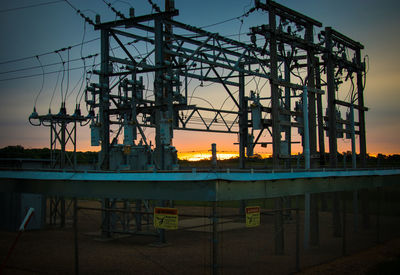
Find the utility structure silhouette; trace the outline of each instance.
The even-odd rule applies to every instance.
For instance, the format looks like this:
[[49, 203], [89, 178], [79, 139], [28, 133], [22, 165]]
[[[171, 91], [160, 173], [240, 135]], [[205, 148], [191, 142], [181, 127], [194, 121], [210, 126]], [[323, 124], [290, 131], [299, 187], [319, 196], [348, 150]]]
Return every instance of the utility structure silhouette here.
[[[273, 170], [292, 167], [292, 148], [294, 144], [301, 143], [303, 150], [304, 170], [326, 166], [325, 134], [329, 139], [329, 168], [338, 168], [337, 139], [345, 137], [352, 140], [352, 166], [356, 169], [356, 135], [359, 141], [359, 167], [366, 167], [366, 157], [364, 83], [366, 68], [361, 56], [364, 46], [330, 27], [322, 28], [322, 23], [273, 1], [255, 0], [254, 7], [243, 15], [247, 16], [257, 11], [265, 13], [267, 19], [263, 24], [249, 28], [250, 43], [242, 42], [173, 20], [179, 13], [172, 0], [166, 0], [165, 12], [157, 8], [155, 13], [137, 16], [132, 8], [128, 17], [119, 12], [120, 19], [103, 23], [98, 15], [92, 25], [100, 32], [101, 44], [101, 60], [100, 69], [93, 72], [98, 75], [98, 82], [92, 83], [86, 88], [85, 97], [91, 116], [92, 145], [101, 145], [99, 168], [103, 170], [178, 170], [176, 151], [172, 142], [175, 130], [215, 132], [239, 135], [240, 168], [246, 168], [246, 158], [252, 155], [256, 145], [266, 146], [272, 144]], [[193, 79], [205, 83], [217, 83], [226, 95], [232, 109], [207, 107], [190, 103], [190, 83]], [[315, 195], [307, 193], [305, 197], [305, 245], [318, 243], [318, 209]], [[283, 254], [283, 199], [279, 198], [275, 201], [276, 254]], [[265, 88], [255, 91], [248, 89], [246, 83], [253, 78], [269, 81], [269, 89]], [[339, 195], [335, 194], [333, 216], [336, 235], [340, 235]], [[155, 147], [153, 147], [143, 128], [155, 128]], [[137, 48], [146, 49], [146, 53], [135, 57], [128, 45], [133, 45]], [[113, 41], [122, 49], [115, 56], [110, 46]], [[349, 96], [342, 98], [343, 88], [350, 86]], [[123, 134], [123, 144], [118, 144], [118, 137]], [[346, 117], [341, 117], [344, 109], [348, 109]], [[112, 85], [110, 79], [118, 77]], [[144, 96], [148, 91], [152, 92], [148, 97]], [[110, 131], [117, 133], [111, 138]], [[217, 215], [215, 207], [212, 214]], [[216, 228], [216, 217], [213, 221]]]

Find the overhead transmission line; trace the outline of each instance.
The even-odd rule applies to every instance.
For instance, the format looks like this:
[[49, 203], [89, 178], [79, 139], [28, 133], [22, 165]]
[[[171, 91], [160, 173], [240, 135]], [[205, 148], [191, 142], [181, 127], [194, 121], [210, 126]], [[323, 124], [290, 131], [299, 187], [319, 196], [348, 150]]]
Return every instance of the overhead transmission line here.
[[127, 19], [127, 17], [122, 13], [114, 8], [111, 3], [104, 0], [102, 0], [116, 15], [122, 19]]
[[42, 70], [42, 82], [41, 87], [36, 97], [35, 96], [34, 105], [34, 110], [36, 107], [37, 101], [40, 95], [43, 90], [44, 86], [45, 78], [44, 72], [44, 68], [38, 56], [37, 55], [37, 59], [39, 63]]
[[34, 4], [20, 7], [18, 7], [7, 9], [0, 10], [0, 13], [10, 12], [25, 9], [32, 8], [42, 6], [49, 5], [61, 2], [64, 2], [64, 0], [58, 0], [56, 1], [52, 1], [41, 3]]
[[[42, 73], [36, 73], [38, 74], [34, 74], [22, 76], [13, 77], [4, 79], [0, 79], [0, 82], [12, 80], [24, 79], [27, 78], [41, 76], [44, 74]], [[66, 70], [57, 70], [55, 71], [45, 72], [44, 75], [54, 74], [55, 73], [59, 73], [64, 71]], [[81, 67], [76, 67], [68, 69], [71, 71], [81, 69], [85, 67], [83, 66], [79, 66]], [[94, 65], [96, 66], [101, 64], [99, 63], [98, 63]], [[92, 56], [95, 57], [96, 55]]]
[[78, 9], [74, 6], [67, 0], [63, 0], [73, 9], [88, 23], [94, 26], [95, 26], [95, 25], [94, 21], [87, 16], [81, 12], [82, 11]]
[[35, 58], [38, 56], [39, 57], [52, 54], [57, 52], [58, 51], [65, 50], [68, 48], [73, 48], [79, 46], [83, 44], [87, 44], [101, 39], [100, 38], [96, 38], [80, 43], [70, 46], [60, 49], [53, 51], [47, 52], [40, 54], [26, 57], [0, 62], [0, 65], [17, 62]]
[[241, 21], [244, 17], [247, 17], [257, 9], [254, 7], [253, 7], [243, 14], [239, 16], [238, 16], [228, 19], [222, 21], [207, 25], [199, 27], [202, 28], [207, 28], [215, 26], [226, 23], [232, 21], [237, 20]]

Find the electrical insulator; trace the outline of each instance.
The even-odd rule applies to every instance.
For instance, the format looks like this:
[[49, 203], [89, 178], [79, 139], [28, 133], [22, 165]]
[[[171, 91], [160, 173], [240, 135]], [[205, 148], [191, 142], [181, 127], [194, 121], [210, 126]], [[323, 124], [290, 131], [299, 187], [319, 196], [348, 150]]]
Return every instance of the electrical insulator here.
[[262, 122], [261, 115], [262, 117], [261, 110], [261, 105], [256, 103], [254, 103], [250, 105], [251, 109], [252, 117], [252, 126], [254, 130], [258, 130], [262, 129]]
[[100, 144], [100, 129], [99, 125], [93, 122], [92, 123], [90, 126], [91, 130], [91, 146], [99, 146]]
[[136, 126], [135, 126], [133, 122], [126, 122], [124, 125], [124, 138], [123, 143], [125, 146], [129, 146], [134, 145], [134, 140], [136, 140], [137, 136]]
[[343, 123], [339, 122], [341, 121], [341, 112], [338, 110], [336, 110], [336, 124], [337, 134], [337, 138], [343, 138], [344, 134], [343, 136]]
[[[303, 113], [303, 105], [302, 100], [300, 100], [295, 102], [295, 111]], [[295, 121], [301, 124], [303, 124], [303, 116], [301, 115], [296, 115], [295, 117]], [[304, 133], [304, 131], [303, 127], [298, 127], [298, 132], [302, 137]]]

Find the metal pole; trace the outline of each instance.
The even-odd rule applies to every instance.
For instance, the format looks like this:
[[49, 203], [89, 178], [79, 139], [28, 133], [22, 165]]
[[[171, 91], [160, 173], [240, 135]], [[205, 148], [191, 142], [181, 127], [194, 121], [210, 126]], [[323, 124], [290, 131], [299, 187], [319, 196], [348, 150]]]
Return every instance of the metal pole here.
[[[308, 103], [307, 102], [308, 114], [308, 124], [309, 152], [310, 155], [315, 155], [317, 151], [317, 144], [316, 121], [316, 96], [314, 92], [307, 93]], [[311, 90], [315, 88], [315, 55], [313, 46], [307, 49], [307, 81], [304, 85]], [[309, 43], [313, 44], [314, 40], [314, 32], [312, 24], [306, 24], [305, 38]], [[312, 168], [315, 166], [314, 162], [310, 164]]]
[[[357, 94], [358, 102], [359, 110], [358, 108], [359, 120], [359, 125], [360, 153], [360, 157], [361, 167], [365, 168], [366, 166], [366, 156], [367, 152], [366, 145], [366, 135], [365, 118], [364, 101], [363, 90], [364, 92], [363, 81], [363, 71], [364, 70], [360, 69], [357, 72]], [[358, 66], [361, 67], [361, 49], [357, 49], [355, 53], [356, 55], [356, 61]]]
[[[320, 162], [320, 166], [325, 166], [325, 150], [324, 129], [323, 112], [322, 99], [322, 95], [318, 93], [317, 96], [317, 108], [318, 128], [318, 142], [319, 146]], [[321, 73], [318, 65], [317, 64], [316, 69], [316, 87], [317, 89], [321, 89]], [[320, 60], [316, 60], [316, 64], [318, 61]]]
[[354, 107], [352, 104], [350, 107], [350, 114], [351, 132], [351, 138], [352, 156], [352, 168], [355, 169], [356, 167], [356, 150], [355, 137], [355, 133], [354, 116]]
[[73, 131], [74, 137], [73, 141], [74, 147], [74, 154], [73, 156], [74, 160], [73, 158], [74, 164], [73, 164], [74, 166], [74, 170], [78, 169], [77, 168], [77, 157], [76, 146], [77, 148], [76, 139], [77, 135], [76, 131], [77, 131], [76, 121], [74, 121]]
[[[245, 169], [245, 162], [246, 158], [245, 151], [246, 146], [248, 146], [248, 122], [247, 103], [245, 97], [245, 78], [244, 74], [241, 70], [239, 73], [239, 149], [240, 169]], [[239, 64], [240, 68], [243, 70], [244, 66], [243, 64]]]
[[302, 96], [303, 102], [303, 123], [304, 131], [303, 129], [304, 137], [304, 142], [303, 151], [305, 162], [305, 169], [310, 169], [310, 149], [309, 130], [309, 126], [308, 105], [308, 90], [306, 86], [304, 86], [303, 91], [303, 98]]
[[108, 76], [109, 70], [109, 31], [106, 29], [101, 29], [101, 73], [99, 77], [100, 87], [100, 96], [99, 111], [101, 127], [101, 158], [99, 158], [99, 164], [100, 168], [104, 170], [108, 170], [110, 165], [109, 161], [110, 153], [110, 132], [109, 109], [109, 80]]
[[211, 149], [212, 153], [212, 157], [211, 161], [212, 167], [214, 170], [217, 166], [217, 153], [216, 144], [214, 143], [212, 143], [212, 151]]
[[271, 114], [272, 122], [272, 131], [273, 153], [273, 169], [279, 169], [280, 145], [280, 139], [281, 135], [280, 130], [279, 115], [279, 87], [277, 83], [278, 79], [278, 64], [277, 41], [276, 32], [276, 15], [275, 11], [273, 7], [269, 7], [269, 22], [270, 28], [274, 31], [270, 33], [270, 42], [269, 40], [270, 48], [270, 73], [271, 97], [272, 99], [271, 104], [272, 110]]
[[[289, 169], [291, 168], [291, 157], [292, 153], [291, 148], [292, 139], [291, 132], [291, 127], [286, 127], [285, 136], [285, 140], [287, 143], [287, 153], [289, 157], [287, 161], [286, 168]], [[285, 87], [285, 109], [288, 111], [292, 110], [291, 109], [291, 90], [289, 87]], [[291, 75], [290, 69], [290, 65], [288, 61], [284, 61], [284, 78], [286, 82], [290, 83]], [[286, 118], [285, 120], [290, 122], [290, 114], [289, 116], [285, 116]]]
[[328, 122], [329, 144], [330, 160], [330, 164], [331, 168], [337, 168], [337, 146], [336, 123], [336, 115], [335, 94], [336, 90], [335, 85], [335, 73], [333, 55], [332, 51], [333, 45], [331, 34], [332, 29], [329, 27], [325, 28], [326, 38], [326, 48], [328, 52], [327, 55], [326, 65], [327, 69], [327, 79], [328, 101]]
[[67, 122], [63, 121], [61, 123], [61, 150], [60, 167], [62, 169], [64, 169], [66, 165], [66, 129], [66, 123]]

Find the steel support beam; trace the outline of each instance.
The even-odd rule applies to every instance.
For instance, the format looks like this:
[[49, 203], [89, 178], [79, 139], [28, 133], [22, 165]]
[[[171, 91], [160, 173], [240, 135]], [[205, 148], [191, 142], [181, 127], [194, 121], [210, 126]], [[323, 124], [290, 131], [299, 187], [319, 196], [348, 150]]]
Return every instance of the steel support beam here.
[[[280, 121], [279, 106], [279, 87], [277, 83], [278, 79], [278, 66], [277, 43], [277, 38], [275, 32], [272, 32], [270, 36], [270, 72], [271, 100], [272, 98], [271, 104], [272, 110], [271, 114], [272, 122], [272, 131], [273, 153], [273, 166], [274, 170], [279, 168], [280, 147], [280, 126], [279, 119]], [[271, 29], [276, 30], [276, 17], [274, 9], [270, 7], [269, 14], [269, 24]]]

